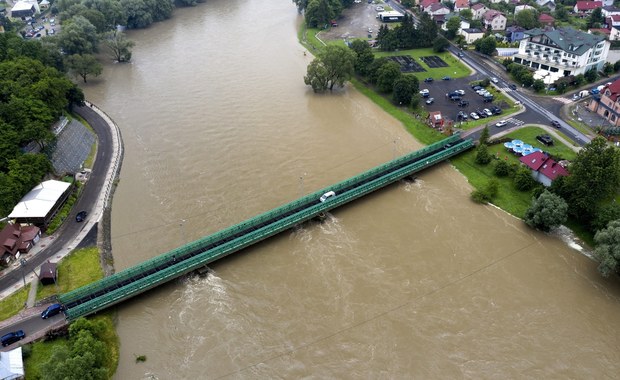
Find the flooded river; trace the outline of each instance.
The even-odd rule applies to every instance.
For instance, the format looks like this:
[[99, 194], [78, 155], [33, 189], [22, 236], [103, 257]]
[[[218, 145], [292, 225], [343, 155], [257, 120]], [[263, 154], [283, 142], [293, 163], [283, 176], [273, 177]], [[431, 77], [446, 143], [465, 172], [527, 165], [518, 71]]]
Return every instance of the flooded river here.
[[[620, 288], [617, 281], [600, 279], [595, 263], [557, 237], [535, 233], [518, 220], [493, 207], [476, 205], [469, 200], [470, 185], [446, 162], [422, 173], [414, 183], [401, 182], [330, 213], [325, 223], [312, 222], [262, 242], [213, 265], [207, 277], [187, 276], [117, 307], [121, 356], [116, 379], [241, 379], [350, 378], [388, 379], [507, 378], [615, 378], [620, 368]], [[290, 1], [212, 0], [197, 7], [176, 11], [173, 19], [130, 34], [136, 44], [131, 65], [106, 65], [103, 76], [84, 87], [87, 98], [111, 114], [122, 130], [126, 153], [113, 205], [112, 230], [115, 265], [119, 271], [188, 241], [212, 233], [420, 147], [396, 121], [351, 87], [333, 94], [315, 95], [302, 81], [311, 58], [298, 43], [296, 31], [301, 19]], [[136, 355], [146, 355], [147, 362], [135, 363]]]

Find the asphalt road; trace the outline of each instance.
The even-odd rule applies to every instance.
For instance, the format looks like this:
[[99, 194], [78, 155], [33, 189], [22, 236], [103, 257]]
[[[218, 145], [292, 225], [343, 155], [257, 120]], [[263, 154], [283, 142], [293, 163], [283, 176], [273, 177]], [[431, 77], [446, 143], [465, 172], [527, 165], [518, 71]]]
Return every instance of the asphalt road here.
[[[112, 135], [108, 125], [95, 111], [86, 106], [74, 108], [74, 112], [84, 118], [94, 130], [98, 139], [98, 145], [96, 157], [89, 179], [84, 186], [82, 194], [67, 219], [56, 233], [56, 239], [33, 257], [23, 256], [26, 260], [25, 272], [29, 273], [51, 258], [65, 245], [72, 241], [86, 224], [74, 222], [77, 211], [86, 210], [90, 216], [93, 206], [96, 202], [100, 192], [106, 184], [106, 174], [111, 164], [112, 150]], [[0, 278], [0, 289], [6, 289], [18, 281], [22, 281], [22, 270], [13, 270]]]

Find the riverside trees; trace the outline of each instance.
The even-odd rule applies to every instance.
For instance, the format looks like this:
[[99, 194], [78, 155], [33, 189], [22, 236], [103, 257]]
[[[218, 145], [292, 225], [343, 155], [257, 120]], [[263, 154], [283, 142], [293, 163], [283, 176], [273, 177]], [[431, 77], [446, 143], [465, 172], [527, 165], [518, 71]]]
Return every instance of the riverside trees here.
[[327, 45], [308, 66], [307, 74], [304, 78], [305, 84], [311, 86], [315, 92], [322, 92], [326, 90], [332, 90], [335, 85], [342, 87], [346, 81], [350, 78], [354, 70], [356, 56], [354, 51], [346, 47], [334, 45]]

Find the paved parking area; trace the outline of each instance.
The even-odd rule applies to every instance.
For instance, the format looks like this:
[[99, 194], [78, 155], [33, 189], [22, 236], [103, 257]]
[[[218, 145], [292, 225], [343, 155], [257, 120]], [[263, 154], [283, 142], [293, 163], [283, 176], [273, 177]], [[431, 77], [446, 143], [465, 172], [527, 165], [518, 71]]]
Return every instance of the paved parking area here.
[[[434, 81], [430, 83], [420, 82], [420, 90], [424, 89], [428, 89], [430, 93], [429, 98], [434, 98], [434, 103], [430, 105], [425, 104], [426, 99], [422, 98], [422, 106], [429, 112], [440, 111], [445, 119], [456, 120], [459, 111], [465, 111], [468, 115], [472, 112], [486, 108], [490, 108], [494, 105], [501, 106], [493, 102], [484, 104], [483, 97], [479, 95], [471, 88], [470, 81], [471, 78], [462, 78], [445, 81], [440, 78], [434, 78]], [[462, 97], [463, 100], [469, 101], [469, 105], [464, 107], [458, 107], [458, 101], [453, 101], [448, 98], [447, 94], [456, 90], [462, 90], [466, 93]]]

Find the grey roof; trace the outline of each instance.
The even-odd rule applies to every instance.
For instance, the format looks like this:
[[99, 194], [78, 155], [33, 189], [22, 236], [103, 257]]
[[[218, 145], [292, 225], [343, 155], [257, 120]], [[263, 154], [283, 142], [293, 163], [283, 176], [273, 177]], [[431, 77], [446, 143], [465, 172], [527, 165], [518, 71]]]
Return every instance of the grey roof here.
[[467, 29], [463, 29], [464, 32], [469, 33], [483, 33], [480, 29], [476, 28], [469, 28]]
[[605, 36], [590, 34], [566, 27], [564, 27], [551, 30], [544, 30], [537, 28], [526, 31], [525, 33], [530, 36], [546, 35], [556, 46], [563, 50], [577, 55], [581, 55], [605, 39]]

